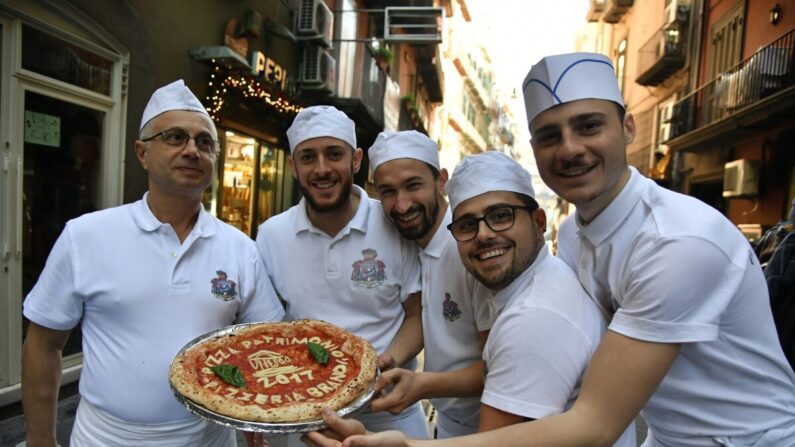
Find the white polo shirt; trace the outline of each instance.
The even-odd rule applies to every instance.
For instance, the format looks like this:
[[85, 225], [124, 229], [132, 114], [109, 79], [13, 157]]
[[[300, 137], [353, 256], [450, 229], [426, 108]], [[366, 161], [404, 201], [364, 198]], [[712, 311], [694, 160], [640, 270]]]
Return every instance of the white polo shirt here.
[[[538, 419], [563, 412], [572, 406], [579, 393], [582, 376], [606, 329], [606, 321], [602, 313], [578, 283], [575, 273], [561, 260], [551, 255], [544, 245], [531, 266], [505, 288], [494, 295], [488, 304], [495, 320], [483, 353], [486, 370], [485, 388], [482, 397], [483, 403], [500, 410], [527, 418]], [[624, 447], [635, 447], [634, 423], [614, 445]]]
[[368, 197], [360, 187], [355, 185], [352, 193], [360, 197], [359, 205], [353, 218], [333, 237], [314, 227], [307, 217], [305, 200], [260, 225], [257, 240], [257, 244], [278, 295], [286, 302], [288, 319], [318, 319], [328, 321], [367, 339], [380, 355], [389, 347], [403, 322], [405, 313], [402, 304], [411, 294], [420, 291], [420, 267], [415, 244], [400, 237], [383, 212], [379, 202]]
[[[577, 271], [582, 284], [603, 308], [614, 315], [608, 329], [632, 338], [646, 341], [682, 344], [677, 359], [643, 411], [656, 442], [661, 445], [692, 446], [713, 446], [720, 439], [745, 438], [778, 427], [795, 427], [795, 377], [780, 348], [773, 321], [764, 277], [750, 245], [734, 225], [714, 209], [696, 199], [664, 189], [631, 168], [630, 181], [613, 202], [588, 225], [579, 225], [572, 216], [562, 224], [559, 236], [560, 256]], [[789, 436], [759, 445], [795, 445], [795, 429]]]
[[[449, 206], [441, 223], [426, 247], [420, 250], [420, 261], [422, 269], [422, 315], [425, 352], [424, 370], [433, 372], [450, 371], [464, 368], [480, 360], [481, 354], [479, 331], [490, 330], [491, 324], [488, 306], [489, 290], [468, 273], [462, 263], [455, 239], [446, 227], [452, 220], [452, 213]], [[479, 420], [480, 399], [476, 397], [460, 398], [430, 399], [432, 403], [440, 414], [462, 426], [456, 436], [476, 432]]]
[[176, 352], [192, 339], [206, 332], [237, 322], [282, 320], [283, 313], [253, 241], [237, 230], [201, 210], [193, 229], [182, 244], [170, 224], [160, 223], [148, 207], [145, 197], [135, 203], [87, 214], [69, 221], [52, 249], [39, 280], [24, 302], [24, 316], [39, 325], [58, 330], [68, 330], [81, 323], [84, 361], [79, 388], [81, 396], [95, 407], [125, 421], [141, 424], [157, 424], [194, 418], [174, 397], [168, 383], [168, 368]]

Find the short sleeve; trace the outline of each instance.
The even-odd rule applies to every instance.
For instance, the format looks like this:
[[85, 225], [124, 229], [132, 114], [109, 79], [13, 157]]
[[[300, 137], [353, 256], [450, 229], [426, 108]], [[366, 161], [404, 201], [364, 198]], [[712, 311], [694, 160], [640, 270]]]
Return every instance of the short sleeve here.
[[254, 288], [244, 298], [241, 309], [238, 315], [238, 322], [281, 321], [284, 317], [284, 309], [275, 292], [261, 256], [257, 249], [253, 249], [253, 258], [251, 261], [251, 273], [253, 277]]
[[661, 239], [650, 249], [633, 257], [622, 292], [624, 297], [609, 327], [613, 331], [629, 337], [647, 341], [671, 343], [683, 343], [715, 340], [718, 335], [720, 317], [736, 294], [744, 275], [744, 268], [733, 263], [719, 247], [705, 239], [691, 237], [681, 238]]
[[23, 307], [24, 316], [35, 323], [48, 328], [58, 330], [69, 330], [78, 325], [83, 314], [84, 304], [83, 296], [76, 289], [75, 275], [78, 269], [73, 260], [74, 251], [72, 247], [70, 228], [68, 223], [51, 250], [43, 270], [36, 284], [24, 300]]
[[483, 403], [503, 411], [524, 417], [536, 419], [564, 411], [572, 400], [591, 353], [589, 347], [595, 343], [586, 341], [584, 335], [568, 321], [556, 313], [543, 309], [518, 309], [518, 311], [500, 316], [490, 334], [484, 356], [486, 362], [487, 374], [482, 399]]

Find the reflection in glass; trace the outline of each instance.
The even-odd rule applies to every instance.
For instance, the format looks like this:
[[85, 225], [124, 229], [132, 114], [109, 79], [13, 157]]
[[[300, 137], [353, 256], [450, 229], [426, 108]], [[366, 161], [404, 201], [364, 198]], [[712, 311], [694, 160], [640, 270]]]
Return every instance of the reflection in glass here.
[[[23, 202], [22, 224], [23, 236], [22, 296], [26, 296], [35, 284], [44, 267], [49, 252], [68, 220], [98, 209], [99, 183], [104, 113], [32, 92], [25, 92], [25, 108]], [[64, 356], [82, 351], [80, 331], [75, 329], [64, 350]], [[27, 320], [23, 320], [24, 329], [27, 329]]]
[[58, 38], [31, 27], [23, 24], [22, 41], [22, 68], [36, 72], [95, 92], [106, 95], [110, 95], [110, 76], [113, 62]]

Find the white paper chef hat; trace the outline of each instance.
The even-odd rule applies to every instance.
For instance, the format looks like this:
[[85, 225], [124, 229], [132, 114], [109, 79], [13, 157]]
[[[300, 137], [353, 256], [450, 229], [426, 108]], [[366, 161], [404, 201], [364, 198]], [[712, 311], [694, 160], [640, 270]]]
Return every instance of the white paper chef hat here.
[[536, 116], [547, 109], [560, 104], [581, 99], [601, 99], [613, 101], [623, 107], [624, 103], [618, 84], [613, 66], [609, 58], [601, 54], [580, 52], [545, 57], [531, 68], [522, 85], [526, 108], [528, 126]]
[[209, 117], [207, 110], [198, 99], [188, 88], [182, 79], [180, 79], [171, 83], [156, 90], [152, 95], [147, 105], [144, 110], [139, 130], [143, 128], [151, 119], [165, 112], [173, 110], [183, 110], [199, 112]]
[[368, 155], [370, 162], [370, 168], [373, 172], [382, 164], [396, 159], [409, 158], [421, 161], [433, 166], [436, 170], [440, 169], [438, 146], [435, 142], [422, 133], [412, 130], [408, 131], [383, 131], [377, 137], [374, 143], [368, 150]]
[[332, 106], [321, 105], [304, 108], [298, 113], [287, 132], [291, 153], [295, 150], [296, 146], [309, 139], [321, 137], [333, 137], [348, 143], [352, 148], [357, 149], [356, 142], [355, 124], [346, 114]]
[[478, 154], [467, 156], [458, 164], [446, 186], [446, 190], [450, 204], [453, 210], [461, 203], [469, 199], [485, 193], [497, 191], [506, 191], [520, 193], [535, 199], [535, 194], [530, 173], [514, 160], [502, 152], [494, 151], [487, 151]]

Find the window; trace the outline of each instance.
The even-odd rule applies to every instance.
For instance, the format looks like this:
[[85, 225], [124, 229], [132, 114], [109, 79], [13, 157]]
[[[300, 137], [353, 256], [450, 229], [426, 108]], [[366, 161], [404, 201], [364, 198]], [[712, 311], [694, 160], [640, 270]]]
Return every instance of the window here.
[[627, 40], [625, 37], [619, 44], [617, 48], [616, 70], [616, 74], [619, 85], [620, 91], [622, 92], [622, 96], [625, 92], [625, 70], [626, 66], [627, 44]]
[[744, 10], [740, 2], [737, 6], [728, 13], [713, 26], [711, 32], [712, 34], [710, 52], [710, 61], [708, 74], [710, 80], [715, 78], [735, 65], [740, 62], [742, 47], [743, 21]]

